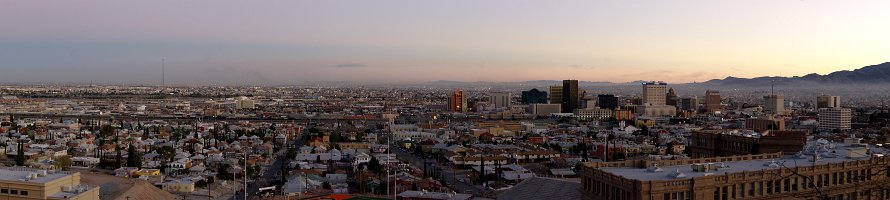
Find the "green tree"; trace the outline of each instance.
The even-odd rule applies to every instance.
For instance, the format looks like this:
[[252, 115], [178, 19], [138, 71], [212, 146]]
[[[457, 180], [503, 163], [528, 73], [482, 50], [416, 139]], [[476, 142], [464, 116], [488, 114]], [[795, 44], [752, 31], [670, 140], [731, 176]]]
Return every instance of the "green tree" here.
[[371, 155], [371, 159], [368, 164], [368, 170], [374, 173], [376, 173], [378, 174], [382, 172], [382, 168], [380, 163], [378, 159], [376, 157], [372, 156]]
[[21, 140], [20, 142], [19, 140], [18, 145], [17, 154], [15, 159], [17, 167], [18, 166], [25, 166], [26, 160], [24, 153], [25, 152], [24, 145]]
[[223, 165], [219, 165], [217, 169], [217, 178], [221, 180], [233, 180], [234, 176], [231, 172], [230, 174], [227, 169], [231, 167], [227, 164], [221, 164]]
[[114, 126], [110, 125], [103, 125], [100, 129], [100, 135], [104, 137], [110, 136], [114, 134], [116, 129], [115, 128]]
[[73, 163], [70, 156], [66, 155], [56, 158], [53, 164], [57, 169], [66, 170], [70, 170], [70, 169], [73, 164]]
[[136, 167], [141, 168], [142, 166], [142, 155], [131, 145], [128, 150], [127, 166], [130, 167]]

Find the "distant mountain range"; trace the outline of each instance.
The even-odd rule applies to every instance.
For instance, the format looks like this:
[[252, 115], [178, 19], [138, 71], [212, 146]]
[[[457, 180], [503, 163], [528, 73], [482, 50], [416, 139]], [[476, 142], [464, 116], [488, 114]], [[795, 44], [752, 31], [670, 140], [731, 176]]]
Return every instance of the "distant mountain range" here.
[[715, 86], [757, 86], [755, 87], [767, 86], [771, 84], [782, 85], [798, 85], [802, 86], [815, 84], [822, 85], [841, 85], [872, 84], [890, 84], [890, 62], [869, 66], [851, 71], [847, 70], [834, 72], [826, 75], [810, 74], [804, 76], [784, 77], [768, 77], [746, 78], [728, 77], [724, 79], [713, 79], [699, 84]]

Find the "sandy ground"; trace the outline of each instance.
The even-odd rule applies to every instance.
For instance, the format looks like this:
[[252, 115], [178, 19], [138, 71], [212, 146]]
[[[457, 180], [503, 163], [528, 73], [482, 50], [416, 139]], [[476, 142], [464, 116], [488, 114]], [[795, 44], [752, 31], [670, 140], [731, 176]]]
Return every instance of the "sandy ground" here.
[[180, 199], [182, 198], [162, 190], [143, 180], [123, 178], [105, 174], [101, 172], [97, 172], [81, 171], [82, 183], [90, 185], [96, 185], [101, 187], [101, 192], [100, 197], [104, 200], [161, 200]]

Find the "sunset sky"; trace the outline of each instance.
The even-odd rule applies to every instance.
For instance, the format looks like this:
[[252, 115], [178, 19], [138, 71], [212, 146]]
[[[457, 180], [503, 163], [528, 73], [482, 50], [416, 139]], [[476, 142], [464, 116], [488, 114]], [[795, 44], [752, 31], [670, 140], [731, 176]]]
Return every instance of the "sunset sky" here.
[[414, 0], [346, 1], [242, 1], [217, 0], [171, 1], [158, 0], [146, 1], [53, 1], [13, 0], [0, 3], [0, 82], [156, 83], [160, 81], [161, 58], [166, 58], [168, 82], [174, 84], [282, 84], [317, 81], [417, 82], [439, 80], [474, 81], [511, 81], [571, 79], [620, 82], [639, 80], [661, 80], [673, 83], [693, 82], [725, 77], [788, 76], [849, 70], [890, 61], [890, 1], [811, 1], [807, 0], [717, 1], [567, 1], [477, 0], [422, 1]]

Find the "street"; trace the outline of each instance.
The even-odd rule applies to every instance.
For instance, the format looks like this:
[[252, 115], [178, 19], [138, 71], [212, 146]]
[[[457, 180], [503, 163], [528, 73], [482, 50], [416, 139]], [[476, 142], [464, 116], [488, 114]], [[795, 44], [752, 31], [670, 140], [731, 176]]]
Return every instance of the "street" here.
[[[250, 197], [256, 196], [256, 194], [259, 190], [259, 188], [269, 186], [270, 183], [274, 182], [280, 178], [279, 174], [286, 159], [285, 156], [288, 148], [282, 148], [273, 154], [272, 158], [274, 161], [269, 165], [262, 167], [263, 170], [261, 171], [262, 175], [256, 180], [248, 180], [248, 191], [246, 194]], [[231, 200], [246, 199], [250, 199], [244, 197], [245, 193], [240, 193], [232, 197]], [[296, 141], [292, 141], [292, 145], [297, 146], [293, 148], [298, 148], [302, 145], [299, 140], [294, 140]], [[284, 146], [287, 147], [291, 145], [289, 144]], [[240, 180], [242, 184], [244, 180]]]
[[[470, 194], [478, 195], [482, 194], [483, 190], [479, 187], [469, 184], [471, 183], [467, 175], [470, 174], [470, 170], [454, 169], [451, 167], [443, 166], [433, 159], [427, 159], [432, 164], [427, 167], [437, 167], [441, 170], [445, 177], [443, 184], [448, 184], [449, 187], [460, 193], [467, 193], [468, 190]], [[420, 169], [424, 169], [423, 166], [424, 160], [394, 145], [389, 148], [392, 148], [392, 152], [412, 165]], [[459, 179], [466, 179], [466, 182], [460, 182]]]

